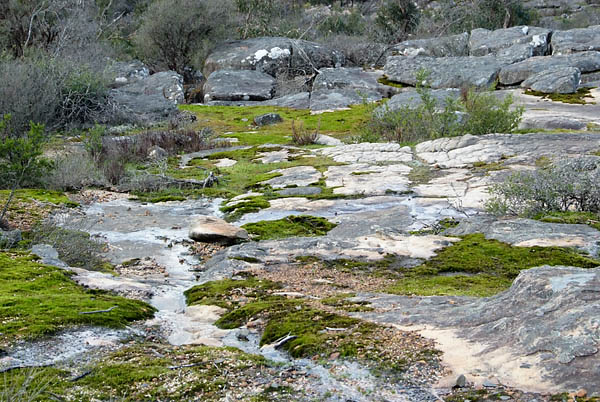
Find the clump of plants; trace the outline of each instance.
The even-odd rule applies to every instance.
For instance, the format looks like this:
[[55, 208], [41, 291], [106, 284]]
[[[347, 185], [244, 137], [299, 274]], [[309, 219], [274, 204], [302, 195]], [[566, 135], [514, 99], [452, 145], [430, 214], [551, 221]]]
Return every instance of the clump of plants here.
[[[314, 144], [317, 140], [319, 136], [319, 127], [314, 131], [309, 131], [305, 129], [302, 122], [299, 123], [298, 128], [293, 120], [291, 125], [292, 133], [292, 142], [296, 145], [307, 145]], [[320, 127], [320, 120], [319, 125]]]
[[498, 215], [513, 215], [531, 217], [541, 214], [560, 212], [587, 212], [596, 214], [600, 212], [600, 157], [589, 157], [563, 159], [547, 167], [530, 172], [516, 172], [507, 177], [506, 181], [491, 186], [490, 191], [492, 195], [486, 206], [489, 212]]
[[491, 133], [509, 133], [517, 129], [524, 111], [523, 107], [511, 108], [514, 99], [509, 95], [500, 100], [492, 93], [493, 87], [488, 91], [477, 91], [473, 89], [462, 89], [460, 99], [446, 98], [442, 105], [432, 94], [431, 88], [427, 85], [428, 73], [423, 70], [417, 74], [417, 84], [416, 89], [421, 101], [420, 105], [414, 106], [405, 105], [396, 110], [390, 110], [385, 104], [382, 108], [373, 110], [371, 119], [364, 127], [364, 137], [371, 139], [376, 138], [403, 143], [411, 143], [445, 137], [458, 136], [468, 134], [479, 135]]
[[242, 226], [254, 239], [259, 240], [276, 239], [300, 236], [322, 236], [337, 226], [324, 218], [319, 217], [300, 215], [302, 216], [289, 216], [282, 219], [271, 221], [262, 221], [254, 223], [249, 223]]

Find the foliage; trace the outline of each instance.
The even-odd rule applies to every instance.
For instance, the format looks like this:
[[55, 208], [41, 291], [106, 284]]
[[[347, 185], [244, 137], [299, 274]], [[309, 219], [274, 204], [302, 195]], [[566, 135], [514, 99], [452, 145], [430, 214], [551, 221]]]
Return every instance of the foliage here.
[[[80, 325], [95, 325], [111, 327], [124, 327], [129, 322], [153, 316], [154, 309], [146, 303], [127, 299], [104, 292], [87, 290], [77, 284], [69, 278], [69, 273], [59, 268], [40, 264], [30, 255], [20, 254], [0, 253], [0, 331], [3, 335], [0, 345], [4, 346], [19, 339], [27, 338], [31, 339], [54, 333], [65, 328]], [[82, 312], [108, 309], [114, 306], [118, 307], [109, 312], [94, 314], [79, 314]]]
[[582, 157], [561, 160], [544, 169], [539, 169], [533, 172], [516, 172], [510, 175], [504, 182], [491, 186], [490, 191], [492, 195], [486, 206], [490, 212], [499, 215], [510, 214], [531, 217], [541, 213], [574, 211], [600, 213], [600, 157]]
[[543, 99], [549, 99], [556, 102], [560, 102], [570, 104], [595, 104], [595, 102], [586, 100], [586, 98], [593, 99], [595, 98], [591, 93], [591, 88], [579, 88], [576, 92], [572, 94], [546, 93], [534, 91], [529, 89], [525, 91], [525, 95], [537, 96]]
[[227, 17], [231, 14], [227, 1], [203, 0], [159, 0], [152, 3], [142, 16], [141, 26], [136, 33], [134, 40], [139, 53], [147, 64], [158, 70], [172, 70], [184, 75], [186, 68], [193, 67], [200, 70], [204, 59], [215, 44], [224, 37], [227, 27]]
[[278, 239], [290, 237], [322, 236], [337, 226], [324, 218], [302, 215], [300, 216], [289, 216], [282, 219], [271, 221], [262, 221], [253, 223], [249, 223], [242, 226], [255, 240], [259, 240]]
[[319, 24], [318, 29], [321, 33], [327, 36], [334, 34], [342, 34], [354, 36], [362, 35], [366, 29], [364, 18], [357, 10], [354, 10], [349, 13], [337, 12], [327, 17], [324, 21]]
[[505, 96], [503, 100], [498, 100], [492, 92], [477, 92], [471, 89], [462, 91], [461, 99], [446, 98], [442, 107], [432, 94], [430, 88], [426, 85], [428, 73], [422, 70], [417, 75], [417, 82], [416, 91], [420, 97], [421, 103], [415, 106], [405, 105], [396, 110], [391, 110], [385, 105], [373, 111], [371, 120], [365, 125], [363, 138], [373, 137], [403, 143], [411, 143], [425, 140], [469, 134], [477, 135], [491, 133], [509, 133], [517, 129], [524, 111], [521, 106], [511, 110], [513, 99], [510, 95]]
[[48, 137], [42, 124], [36, 124], [32, 122], [27, 132], [20, 132], [14, 129], [11, 125], [11, 115], [4, 115], [0, 123], [0, 188], [17, 188], [23, 185], [31, 185], [36, 183], [50, 167], [49, 162], [42, 158], [43, 146], [46, 142]]
[[307, 145], [314, 144], [317, 140], [319, 136], [319, 126], [314, 132], [310, 132], [305, 130], [302, 121], [296, 128], [296, 123], [292, 120], [292, 142], [296, 145]]
[[419, 11], [415, 3], [411, 0], [388, 0], [378, 9], [375, 22], [379, 30], [380, 35], [383, 40], [388, 43], [397, 43], [406, 39], [408, 34], [415, 30], [419, 21]]

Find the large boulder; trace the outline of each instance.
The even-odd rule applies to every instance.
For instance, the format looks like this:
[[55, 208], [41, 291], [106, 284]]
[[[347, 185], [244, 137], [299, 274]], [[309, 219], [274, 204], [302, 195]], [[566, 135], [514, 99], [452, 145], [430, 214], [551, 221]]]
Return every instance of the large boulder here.
[[[422, 104], [422, 99], [415, 89], [406, 90], [392, 97], [383, 105], [376, 109], [375, 113], [379, 115], [391, 111], [396, 111], [403, 108], [408, 108], [412, 109], [417, 107]], [[458, 99], [461, 94], [461, 90], [453, 88], [449, 89], [437, 89], [429, 91], [430, 96], [436, 101], [438, 108], [444, 108], [447, 99]]]
[[392, 56], [387, 59], [384, 71], [389, 80], [413, 86], [417, 85], [417, 73], [422, 70], [429, 72], [428, 84], [433, 88], [460, 88], [464, 86], [482, 88], [488, 88], [495, 82], [499, 72], [504, 64], [493, 56], [477, 57], [444, 57], [440, 58], [420, 57]]
[[563, 31], [555, 31], [552, 36], [552, 54], [557, 55], [571, 54], [572, 53], [586, 51], [596, 51], [600, 50], [600, 25]]
[[[548, 53], [550, 29], [524, 26], [517, 26], [509, 28], [492, 31], [480, 28], [472, 30], [469, 41], [470, 56], [483, 56], [491, 54], [499, 56], [508, 57], [512, 55], [531, 54], [531, 56], [542, 56]], [[525, 54], [524, 50], [528, 51]]]
[[120, 87], [143, 79], [149, 76], [150, 74], [148, 67], [138, 60], [131, 60], [133, 61], [121, 62], [116, 61], [107, 67], [106, 72], [111, 79], [113, 87]]
[[288, 95], [272, 99], [268, 101], [262, 102], [261, 105], [274, 106], [285, 107], [297, 109], [310, 109], [310, 92], [300, 92], [302, 93]]
[[231, 244], [246, 240], [249, 238], [248, 233], [243, 229], [229, 223], [221, 219], [211, 216], [198, 216], [189, 229], [189, 237], [195, 241], [206, 242], [214, 242], [226, 244]]
[[204, 86], [205, 102], [214, 100], [235, 101], [243, 100], [246, 101], [261, 101], [271, 99], [274, 95], [276, 83], [275, 79], [271, 76], [259, 71], [245, 70], [234, 71], [230, 70], [220, 70], [212, 73], [208, 78]]
[[394, 87], [382, 84], [378, 80], [383, 77], [382, 71], [367, 71], [360, 68], [323, 68], [315, 79], [312, 87], [313, 91], [340, 89], [354, 89], [359, 91], [378, 92], [385, 96], [390, 96], [399, 90]]
[[184, 102], [183, 79], [181, 75], [171, 71], [157, 73], [111, 91], [111, 97], [123, 119], [138, 124], [154, 124], [168, 119], [175, 115], [178, 111], [176, 105]]
[[571, 67], [579, 69], [581, 73], [588, 73], [600, 70], [600, 52], [591, 51], [593, 52], [583, 52], [570, 55], [545, 56], [533, 57], [518, 63], [506, 66], [502, 68], [499, 74], [499, 80], [502, 85], [512, 85], [519, 84], [527, 79], [531, 76], [546, 70], [556, 70], [560, 68]]
[[579, 87], [581, 79], [581, 74], [580, 70], [574, 67], [565, 67], [554, 70], [545, 70], [531, 76], [526, 80], [521, 83], [521, 87], [530, 89], [534, 91], [545, 93], [559, 93], [564, 94], [571, 93], [575, 93]]
[[310, 109], [314, 111], [333, 110], [346, 108], [352, 105], [360, 104], [366, 102], [374, 102], [382, 99], [382, 96], [379, 92], [371, 90], [360, 90], [348, 88], [349, 89], [343, 89], [319, 90], [311, 92], [310, 103]]
[[392, 51], [396, 54], [406, 56], [452, 57], [465, 56], [469, 56], [469, 34], [465, 32], [466, 33], [436, 38], [410, 40], [402, 42], [393, 46]]
[[257, 70], [273, 76], [283, 73], [294, 75], [300, 75], [314, 72], [314, 68], [334, 67], [343, 65], [345, 61], [343, 54], [326, 46], [312, 42], [281, 37], [261, 37], [227, 42], [216, 48], [208, 57], [205, 62], [204, 73], [208, 75], [217, 70]]

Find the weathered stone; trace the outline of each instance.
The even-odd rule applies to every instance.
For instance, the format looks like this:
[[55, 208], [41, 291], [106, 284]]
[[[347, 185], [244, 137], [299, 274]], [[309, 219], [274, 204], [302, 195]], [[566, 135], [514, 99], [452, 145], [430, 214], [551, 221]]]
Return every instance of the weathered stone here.
[[299, 166], [285, 169], [278, 169], [269, 173], [278, 173], [281, 175], [266, 181], [263, 183], [270, 185], [274, 188], [283, 188], [287, 186], [306, 186], [318, 182], [321, 177], [321, 173], [312, 166]]
[[223, 220], [212, 216], [198, 216], [189, 229], [189, 237], [195, 241], [208, 242], [216, 242], [229, 244], [249, 239], [248, 234], [245, 230], [234, 225], [230, 224]]
[[548, 48], [548, 38], [551, 30], [542, 28], [523, 26], [517, 26], [509, 28], [491, 31], [486, 29], [480, 28], [472, 30], [469, 40], [470, 56], [500, 55], [501, 52], [504, 57], [510, 56], [514, 52], [522, 53], [523, 45], [530, 49], [531, 56], [543, 56], [547, 54]]
[[580, 28], [563, 31], [554, 31], [552, 37], [552, 54], [557, 55], [571, 54], [572, 53], [587, 51], [600, 51], [600, 25], [584, 28]]
[[208, 57], [205, 62], [204, 73], [208, 75], [217, 70], [257, 70], [275, 76], [283, 72], [287, 74], [299, 74], [312, 73], [314, 68], [335, 67], [344, 65], [344, 57], [342, 53], [317, 43], [280, 37], [263, 37], [227, 42], [217, 47]]
[[462, 374], [458, 376], [455, 383], [455, 387], [459, 388], [463, 388], [466, 387], [466, 378], [464, 374]]
[[148, 158], [152, 160], [160, 160], [165, 158], [168, 156], [168, 152], [162, 148], [158, 146], [154, 145], [156, 146], [151, 147], [148, 153]]
[[22, 240], [22, 235], [20, 230], [16, 229], [17, 230], [0, 230], [0, 247], [5, 248], [9, 248], [17, 243]]
[[107, 73], [111, 78], [113, 77], [112, 87], [120, 87], [145, 78], [149, 76], [150, 74], [148, 67], [138, 60], [133, 60], [128, 62], [121, 62], [115, 61], [107, 67]]
[[223, 70], [219, 70], [211, 74], [204, 85], [205, 101], [217, 100], [234, 101], [259, 101], [271, 99], [274, 93], [276, 82], [274, 78], [269, 75], [258, 71], [244, 70], [239, 71]]
[[500, 70], [506, 64], [492, 56], [476, 57], [444, 57], [440, 58], [393, 56], [388, 58], [383, 71], [389, 80], [413, 86], [417, 85], [417, 73], [422, 70], [429, 72], [428, 84], [433, 88], [457, 88], [466, 87], [488, 88], [494, 83]]
[[521, 83], [521, 87], [530, 89], [534, 91], [545, 93], [559, 93], [561, 94], [574, 93], [578, 90], [581, 78], [581, 73], [579, 69], [574, 67], [566, 67], [542, 71], [531, 76]]
[[574, 130], [584, 130], [586, 127], [586, 123], [575, 119], [557, 116], [559, 117], [545, 117], [529, 118], [523, 119], [519, 125], [519, 128], [524, 129], [534, 129], [555, 130], [559, 129]]
[[435, 38], [421, 39], [404, 41], [393, 46], [392, 51], [397, 54], [404, 56], [455, 57], [469, 55], [469, 33], [465, 32], [460, 34]]
[[354, 89], [358, 91], [374, 92], [378, 92], [383, 96], [390, 96], [399, 89], [382, 84], [377, 81], [384, 75], [381, 71], [374, 70], [372, 71], [366, 71], [361, 68], [323, 68], [315, 79], [312, 87], [313, 91], [322, 91], [342, 89]]
[[344, 145], [342, 141], [336, 138], [327, 135], [321, 134], [320, 133], [315, 141], [315, 144], [331, 146], [337, 146]]
[[118, 109], [123, 120], [129, 121], [139, 124], [152, 124], [169, 119], [172, 116], [176, 115], [178, 111], [176, 105], [184, 102], [183, 79], [180, 75], [174, 72], [168, 71], [166, 72], [161, 72], [139, 80], [111, 91], [111, 96]]
[[506, 66], [502, 68], [499, 74], [499, 80], [502, 85], [513, 85], [521, 83], [531, 76], [546, 70], [556, 70], [561, 68], [572, 67], [578, 68], [582, 74], [600, 70], [600, 52], [584, 52], [570, 55], [545, 56], [533, 57], [518, 63]]
[[332, 187], [334, 194], [349, 195], [361, 195], [365, 196], [380, 195], [384, 195], [390, 193], [404, 193], [408, 191], [409, 187], [409, 180], [407, 176], [411, 168], [402, 164], [398, 164], [383, 166], [367, 164], [352, 164], [341, 166], [332, 166], [324, 173], [327, 187]]
[[260, 126], [271, 125], [279, 123], [283, 121], [283, 120], [279, 114], [275, 113], [268, 113], [262, 115], [256, 116], [253, 120], [255, 125]]
[[404, 162], [408, 162], [412, 160], [412, 152], [410, 147], [401, 145], [396, 143], [361, 143], [338, 146], [330, 148], [326, 148], [319, 151], [322, 155], [331, 157], [337, 162], [353, 163]]
[[261, 105], [275, 106], [286, 107], [297, 109], [310, 109], [310, 92], [303, 92], [296, 94], [288, 95], [272, 99], [261, 103]]
[[360, 90], [348, 88], [346, 89], [318, 90], [311, 93], [310, 102], [310, 110], [317, 111], [343, 109], [356, 104], [360, 104], [365, 102], [374, 102], [382, 99], [380, 92], [369, 90]]
[[304, 186], [300, 187], [283, 188], [276, 193], [282, 196], [305, 196], [316, 195], [321, 194], [322, 190], [320, 187]]

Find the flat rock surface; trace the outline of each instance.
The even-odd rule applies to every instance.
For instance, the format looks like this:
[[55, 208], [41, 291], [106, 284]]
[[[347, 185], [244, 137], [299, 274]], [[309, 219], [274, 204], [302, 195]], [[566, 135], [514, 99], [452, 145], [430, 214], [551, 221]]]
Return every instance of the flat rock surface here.
[[215, 100], [228, 101], [261, 101], [270, 99], [274, 96], [276, 82], [274, 78], [267, 74], [257, 71], [246, 71], [220, 70], [212, 73], [208, 78], [204, 86], [205, 101]]
[[307, 186], [316, 182], [318, 182], [321, 177], [321, 173], [312, 166], [300, 166], [291, 168], [274, 170], [270, 173], [278, 173], [281, 175], [266, 181], [263, 183], [271, 185], [274, 189], [283, 188], [287, 186]]
[[191, 225], [189, 231], [189, 237], [194, 240], [205, 242], [222, 242], [231, 244], [241, 240], [248, 240], [248, 233], [244, 230], [221, 219], [211, 216], [198, 216]]
[[331, 157], [337, 162], [351, 163], [356, 162], [372, 163], [381, 162], [408, 162], [412, 160], [412, 152], [410, 147], [403, 146], [393, 143], [358, 143], [360, 144], [343, 145], [330, 148], [325, 148], [319, 152], [323, 155]]

